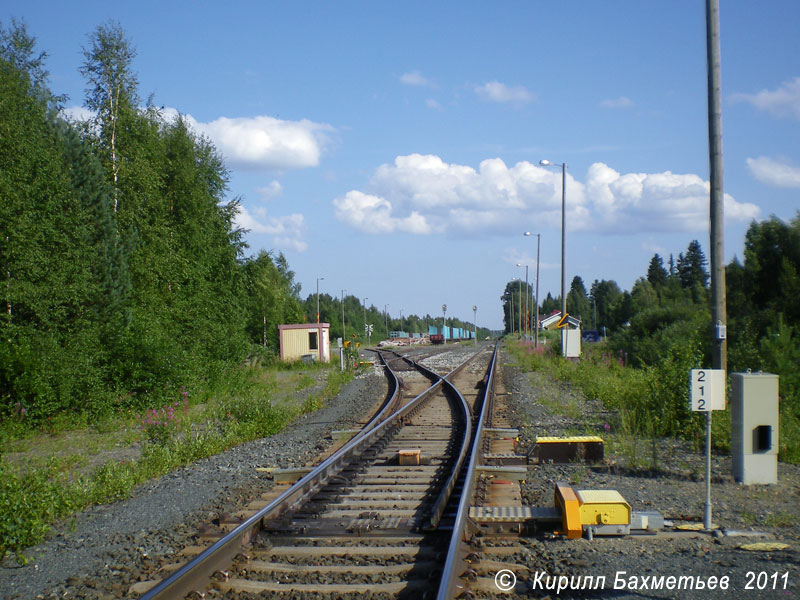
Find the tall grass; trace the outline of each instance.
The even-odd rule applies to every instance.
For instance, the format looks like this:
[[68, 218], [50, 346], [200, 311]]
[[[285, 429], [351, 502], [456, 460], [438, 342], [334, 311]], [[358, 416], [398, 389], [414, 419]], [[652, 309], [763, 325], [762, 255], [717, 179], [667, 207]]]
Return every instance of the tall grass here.
[[[688, 380], [690, 370], [699, 366], [700, 354], [690, 346], [669, 352], [658, 366], [636, 369], [626, 366], [623, 359], [612, 354], [604, 344], [587, 347], [585, 355], [577, 362], [562, 359], [551, 352], [534, 352], [531, 347], [509, 342], [509, 350], [524, 369], [546, 371], [557, 380], [566, 381], [582, 391], [587, 398], [599, 400], [606, 410], [612, 411], [616, 416], [613, 423], [613, 430], [619, 437], [617, 441], [626, 456], [640, 463], [646, 458], [654, 469], [659, 460], [653, 440], [662, 437], [675, 437], [689, 440], [699, 448], [704, 438], [704, 419], [689, 409]], [[713, 420], [712, 439], [716, 447], [726, 450], [730, 443], [729, 420], [724, 412]]]

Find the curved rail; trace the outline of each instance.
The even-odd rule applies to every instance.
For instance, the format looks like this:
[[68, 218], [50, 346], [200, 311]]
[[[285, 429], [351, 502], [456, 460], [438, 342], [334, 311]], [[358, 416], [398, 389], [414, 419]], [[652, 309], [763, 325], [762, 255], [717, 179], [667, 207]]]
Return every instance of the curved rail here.
[[486, 383], [479, 418], [476, 426], [472, 451], [454, 524], [448, 551], [442, 573], [442, 577], [437, 595], [437, 600], [448, 600], [455, 597], [458, 590], [458, 577], [465, 567], [462, 539], [470, 506], [475, 488], [477, 468], [481, 459], [480, 447], [482, 442], [486, 419], [490, 413], [489, 407], [494, 391], [494, 380], [499, 344], [496, 344], [487, 374]]
[[472, 436], [472, 409], [459, 391], [448, 379], [467, 363], [463, 364], [443, 378], [445, 384], [458, 399], [465, 425], [464, 434], [456, 463], [442, 489], [434, 505], [431, 515], [429, 524], [430, 528], [436, 528], [439, 523], [457, 483], [464, 461], [468, 455]]
[[226, 569], [243, 545], [247, 543], [260, 523], [275, 520], [283, 514], [297, 509], [300, 505], [323, 487], [354, 458], [358, 456], [394, 426], [425, 399], [437, 391], [443, 384], [444, 378], [433, 372], [402, 357], [437, 381], [395, 412], [390, 411], [396, 400], [399, 389], [396, 376], [384, 361], [385, 366], [395, 379], [395, 391], [390, 400], [385, 402], [379, 411], [362, 430], [337, 451], [265, 507], [247, 519], [188, 563], [163, 580], [142, 596], [140, 600], [163, 600], [169, 598], [184, 597], [193, 591], [206, 587], [211, 573]]

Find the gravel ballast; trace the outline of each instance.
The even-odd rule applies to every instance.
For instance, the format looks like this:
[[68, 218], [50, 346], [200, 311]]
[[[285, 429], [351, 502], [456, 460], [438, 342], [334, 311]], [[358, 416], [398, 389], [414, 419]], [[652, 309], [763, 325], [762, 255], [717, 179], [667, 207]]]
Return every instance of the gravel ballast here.
[[88, 509], [58, 527], [46, 541], [26, 552], [31, 560], [26, 566], [19, 566], [13, 558], [7, 557], [0, 568], [0, 591], [3, 599], [14, 600], [69, 598], [123, 598], [143, 569], [177, 560], [171, 556], [191, 544], [191, 538], [203, 524], [228, 512], [239, 508], [271, 487], [271, 481], [256, 472], [255, 467], [302, 467], [331, 444], [330, 434], [333, 430], [351, 428], [387, 395], [388, 383], [380, 368], [376, 368], [346, 385], [338, 396], [319, 410], [296, 420], [281, 433], [241, 445], [218, 455], [210, 457], [142, 485], [127, 500]]

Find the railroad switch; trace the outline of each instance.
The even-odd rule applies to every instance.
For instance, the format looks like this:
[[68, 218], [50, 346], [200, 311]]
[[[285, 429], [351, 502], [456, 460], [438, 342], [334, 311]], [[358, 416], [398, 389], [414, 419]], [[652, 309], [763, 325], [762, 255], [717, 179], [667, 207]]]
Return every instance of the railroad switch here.
[[569, 539], [581, 538], [585, 531], [589, 539], [596, 535], [627, 535], [634, 531], [655, 531], [663, 527], [663, 516], [655, 511], [635, 512], [617, 490], [574, 490], [564, 482], [558, 482], [555, 487], [554, 498], [555, 507], [561, 511], [562, 533]]
[[553, 528], [557, 534], [565, 535], [569, 539], [579, 539], [585, 534], [590, 540], [596, 535], [627, 535], [633, 532], [655, 532], [664, 526], [663, 516], [655, 511], [632, 511], [630, 506], [617, 490], [575, 490], [564, 482], [558, 482], [554, 488], [554, 507], [505, 506], [483, 506], [470, 508], [470, 518], [476, 523], [498, 533], [504, 533], [514, 529], [530, 528], [537, 530], [543, 528]]

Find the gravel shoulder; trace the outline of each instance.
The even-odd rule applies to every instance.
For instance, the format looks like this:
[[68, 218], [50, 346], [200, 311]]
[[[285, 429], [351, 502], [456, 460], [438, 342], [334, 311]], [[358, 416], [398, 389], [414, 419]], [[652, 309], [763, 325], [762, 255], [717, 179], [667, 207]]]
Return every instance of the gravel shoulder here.
[[[714, 453], [712, 461], [712, 487], [713, 523], [721, 528], [715, 535], [671, 530], [664, 535], [596, 538], [592, 541], [531, 538], [529, 551], [515, 556], [516, 564], [526, 568], [531, 582], [544, 571], [530, 597], [590, 598], [723, 598], [735, 594], [742, 598], [791, 598], [800, 596], [800, 467], [779, 463], [778, 485], [737, 485], [731, 474], [731, 456]], [[705, 498], [705, 457], [685, 442], [665, 439], [620, 442], [607, 444], [604, 464], [591, 466], [577, 464], [529, 466], [529, 479], [523, 487], [523, 505], [552, 506], [555, 482], [566, 481], [576, 489], [617, 489], [635, 510], [657, 510], [675, 524], [702, 524]], [[615, 438], [613, 431], [608, 431], [609, 415], [598, 403], [587, 400], [580, 392], [542, 372], [524, 373], [513, 367], [505, 367], [503, 374], [513, 421], [522, 429], [522, 448], [537, 436], [591, 434]], [[694, 586], [703, 585], [706, 589], [652, 589], [662, 578], [690, 576]], [[740, 547], [753, 542], [781, 542], [789, 547], [774, 551], [750, 551]], [[574, 590], [574, 585], [588, 585], [585, 576], [606, 577], [603, 588]], [[541, 586], [564, 575], [570, 587], [562, 587], [561, 592]], [[727, 590], [708, 589], [714, 577], [719, 582], [727, 576]], [[614, 590], [616, 577], [623, 571], [624, 588]], [[654, 469], [652, 455], [657, 457]]]
[[387, 395], [388, 383], [381, 369], [377, 368], [346, 385], [339, 395], [319, 410], [296, 420], [281, 433], [245, 444], [178, 470], [140, 486], [129, 499], [88, 509], [59, 525], [45, 542], [28, 550], [31, 561], [27, 566], [19, 566], [13, 558], [7, 558], [0, 566], [0, 593], [3, 599], [14, 600], [69, 598], [123, 598], [142, 570], [150, 566], [174, 561], [174, 555], [190, 543], [201, 524], [242, 506], [271, 487], [273, 483], [254, 469], [259, 466], [285, 468], [305, 465], [331, 444], [330, 434], [333, 430], [351, 428]]

